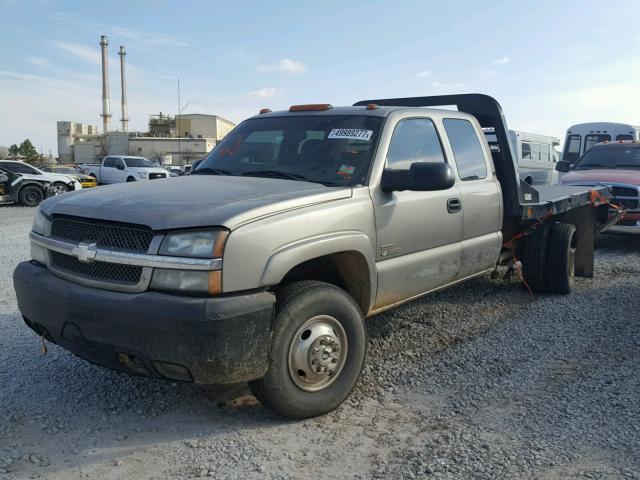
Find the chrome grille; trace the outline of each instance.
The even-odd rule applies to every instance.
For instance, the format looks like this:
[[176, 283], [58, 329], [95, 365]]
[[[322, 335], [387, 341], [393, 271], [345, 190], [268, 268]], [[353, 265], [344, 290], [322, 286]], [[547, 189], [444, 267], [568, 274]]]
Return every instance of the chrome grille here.
[[76, 257], [53, 251], [51, 251], [51, 263], [57, 269], [76, 275], [95, 280], [134, 285], [140, 281], [143, 267], [102, 262], [80, 262]]
[[167, 175], [163, 173], [151, 173], [150, 172], [149, 177], [150, 180], [162, 178], [166, 178]]
[[629, 187], [615, 186], [610, 187], [611, 192], [614, 197], [638, 197], [638, 189]]
[[143, 227], [129, 226], [124, 226], [116, 224], [100, 223], [94, 223], [80, 219], [62, 218], [55, 218], [53, 221], [51, 235], [58, 238], [75, 242], [91, 242], [96, 243], [98, 247], [118, 249], [146, 253], [153, 237], [153, 232], [149, 229]]

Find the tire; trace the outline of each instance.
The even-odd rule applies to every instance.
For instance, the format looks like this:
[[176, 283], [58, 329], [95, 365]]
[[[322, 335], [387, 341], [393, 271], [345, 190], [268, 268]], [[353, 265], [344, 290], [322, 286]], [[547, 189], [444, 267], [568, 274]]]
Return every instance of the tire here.
[[524, 254], [522, 259], [523, 269], [523, 276], [532, 291], [536, 293], [545, 293], [548, 289], [548, 254], [550, 239], [551, 225], [548, 223], [544, 223], [528, 237], [525, 245]]
[[34, 207], [40, 204], [44, 197], [44, 193], [42, 189], [35, 185], [26, 185], [20, 189], [18, 196], [20, 205], [21, 204], [28, 207]]
[[549, 290], [554, 293], [567, 294], [571, 293], [575, 286], [575, 251], [576, 229], [574, 225], [563, 223], [556, 223], [551, 230], [548, 261], [548, 280]]
[[285, 286], [277, 296], [276, 308], [268, 371], [263, 378], [249, 382], [250, 389], [257, 399], [280, 416], [296, 419], [304, 419], [325, 414], [342, 404], [354, 387], [363, 367], [366, 351], [366, 333], [362, 313], [352, 297], [338, 287], [320, 281], [302, 281]]
[[525, 184], [526, 183], [530, 185], [533, 185], [533, 179], [531, 177], [527, 177], [525, 180]]
[[58, 195], [69, 192], [69, 187], [65, 184], [61, 182], [54, 182], [53, 186], [56, 192], [55, 194]]
[[133, 177], [128, 177], [126, 180], [126, 182], [134, 182], [137, 180]]

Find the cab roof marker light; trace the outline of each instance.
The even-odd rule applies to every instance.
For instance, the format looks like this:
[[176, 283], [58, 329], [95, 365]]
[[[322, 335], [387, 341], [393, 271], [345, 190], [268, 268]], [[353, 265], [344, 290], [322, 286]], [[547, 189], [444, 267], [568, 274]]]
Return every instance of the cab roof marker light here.
[[272, 111], [271, 109], [267, 108], [262, 108], [259, 112], [259, 114], [271, 113]]
[[289, 112], [315, 111], [324, 111], [333, 108], [331, 104], [307, 104], [303, 105], [294, 105], [290, 107]]
[[375, 110], [379, 108], [379, 105], [374, 103], [371, 103], [366, 106], [366, 110]]

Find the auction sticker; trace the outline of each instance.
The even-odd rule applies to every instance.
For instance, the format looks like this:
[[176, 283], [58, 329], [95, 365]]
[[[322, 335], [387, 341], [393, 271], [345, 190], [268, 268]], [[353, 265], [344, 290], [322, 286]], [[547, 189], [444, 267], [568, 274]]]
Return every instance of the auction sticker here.
[[348, 139], [368, 141], [371, 137], [373, 133], [373, 130], [357, 129], [332, 129], [329, 134], [328, 139]]

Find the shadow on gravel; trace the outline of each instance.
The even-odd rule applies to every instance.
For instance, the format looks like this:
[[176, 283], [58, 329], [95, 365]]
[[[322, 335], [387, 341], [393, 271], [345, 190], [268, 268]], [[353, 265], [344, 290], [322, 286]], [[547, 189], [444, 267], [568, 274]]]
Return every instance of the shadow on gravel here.
[[612, 251], [628, 253], [635, 253], [640, 252], [640, 228], [624, 227], [616, 227], [612, 230], [604, 233], [596, 237], [596, 255], [605, 251]]

